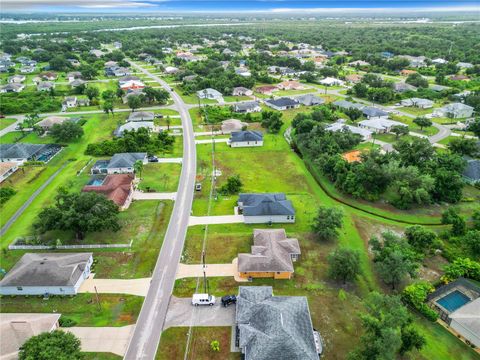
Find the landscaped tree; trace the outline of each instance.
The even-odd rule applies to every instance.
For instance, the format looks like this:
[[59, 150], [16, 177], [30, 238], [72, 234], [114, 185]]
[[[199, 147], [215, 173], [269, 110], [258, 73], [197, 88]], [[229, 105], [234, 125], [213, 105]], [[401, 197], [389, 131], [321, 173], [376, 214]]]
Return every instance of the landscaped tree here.
[[463, 242], [466, 243], [471, 250], [474, 255], [480, 256], [480, 230], [471, 230], [466, 233], [462, 239]]
[[391, 127], [391, 132], [395, 134], [397, 140], [398, 140], [400, 136], [408, 135], [409, 133], [409, 128], [406, 126], [399, 125], [395, 125]]
[[103, 110], [108, 116], [110, 112], [111, 112], [113, 116], [114, 110], [114, 106], [112, 102], [113, 101], [108, 100], [103, 103]]
[[132, 108], [132, 112], [133, 112], [140, 107], [141, 107], [142, 103], [141, 97], [137, 95], [133, 95], [135, 96], [129, 96], [127, 102], [128, 105], [131, 110]]
[[477, 145], [478, 139], [468, 138], [453, 138], [447, 145], [450, 151], [461, 156], [467, 156], [476, 157], [479, 152], [478, 143]]
[[416, 87], [424, 88], [428, 88], [429, 84], [428, 85], [428, 80], [422, 76], [423, 75], [416, 73], [414, 73], [409, 75], [405, 81], [406, 83]]
[[468, 131], [474, 132], [475, 136], [480, 137], [480, 117], [477, 117], [475, 120], [470, 123], [468, 127]]
[[422, 226], [418, 225], [414, 225], [407, 228], [405, 232], [405, 236], [408, 242], [416, 251], [421, 252], [427, 252], [430, 250], [437, 238], [436, 233]]
[[26, 115], [23, 121], [22, 126], [22, 127], [27, 128], [33, 128], [36, 123], [37, 122], [38, 122], [40, 118], [38, 114], [36, 113], [32, 113], [27, 115]]
[[278, 133], [283, 125], [283, 121], [281, 119], [282, 115], [280, 112], [268, 111], [262, 111], [261, 116], [261, 126], [267, 129], [269, 132], [274, 133]]
[[232, 194], [236, 194], [240, 192], [243, 185], [242, 183], [239, 175], [233, 175], [235, 176], [231, 176], [227, 179], [227, 183], [224, 184], [220, 189], [220, 193], [227, 195]]
[[415, 137], [410, 140], [401, 139], [396, 143], [394, 144], [394, 148], [398, 153], [401, 161], [401, 165], [405, 166], [412, 165], [422, 167], [426, 164], [425, 163], [433, 159], [435, 151], [428, 139]]
[[372, 292], [365, 301], [366, 312], [360, 315], [362, 323], [364, 329], [364, 333], [361, 337], [359, 346], [347, 356], [349, 360], [389, 360], [396, 359], [399, 354], [404, 354], [409, 351], [415, 349], [420, 350], [425, 344], [425, 340], [412, 325], [413, 320], [408, 310], [401, 302], [399, 296], [390, 296]]
[[104, 90], [101, 95], [103, 100], [108, 101], [114, 101], [116, 97], [116, 93], [112, 90]]
[[96, 232], [106, 230], [118, 231], [120, 227], [118, 220], [118, 215], [119, 211], [118, 207], [113, 201], [109, 200], [104, 196], [93, 192], [69, 193], [65, 189], [61, 189], [55, 198], [55, 204], [42, 209], [38, 215], [37, 220], [34, 226], [41, 234], [51, 230], [73, 231], [77, 239], [82, 240], [87, 232]]
[[50, 130], [50, 134], [56, 141], [61, 142], [68, 142], [76, 140], [82, 137], [84, 133], [84, 131], [81, 125], [75, 122], [70, 121], [66, 121], [61, 124], [54, 124]]
[[84, 92], [85, 94], [91, 102], [94, 98], [98, 98], [98, 97], [100, 93], [98, 88], [90, 86], [86, 88]]
[[429, 127], [433, 124], [431, 120], [425, 117], [416, 117], [413, 121], [414, 123], [420, 127], [420, 131], [423, 131], [424, 126], [425, 127]]
[[459, 214], [457, 209], [453, 208], [448, 208], [447, 210], [442, 213], [442, 224], [451, 224], [452, 226], [451, 231], [452, 235], [456, 236], [460, 236], [465, 234], [466, 230], [466, 223], [464, 219]]
[[349, 108], [342, 111], [351, 119], [349, 120], [355, 121], [362, 117], [363, 114], [361, 110], [356, 108]]
[[98, 75], [98, 71], [97, 70], [94, 66], [87, 64], [82, 64], [79, 69], [84, 79], [89, 80], [93, 79]]
[[136, 160], [134, 164], [134, 170], [135, 174], [139, 174], [137, 175], [141, 178], [144, 166], [142, 160]]
[[20, 347], [19, 356], [19, 360], [50, 360], [54, 359], [59, 360], [79, 360], [84, 358], [81, 352], [81, 341], [71, 333], [58, 330], [51, 332], [45, 332], [30, 338]]
[[328, 258], [329, 268], [329, 273], [332, 278], [339, 280], [344, 284], [348, 281], [354, 281], [361, 270], [360, 267], [360, 255], [358, 251], [346, 248], [340, 248], [329, 254]]
[[374, 262], [379, 275], [386, 284], [391, 286], [394, 291], [397, 285], [408, 275], [412, 277], [416, 277], [416, 272], [419, 266], [418, 260], [418, 256], [413, 250], [406, 240], [390, 232], [382, 233], [383, 243], [374, 237], [369, 242], [372, 248], [372, 251], [374, 255]]
[[211, 340], [210, 346], [212, 350], [212, 351], [217, 352], [221, 351], [220, 350], [220, 344], [218, 340], [213, 340], [212, 342]]
[[343, 218], [343, 211], [339, 208], [334, 207], [330, 207], [321, 206], [318, 210], [317, 214], [312, 225], [312, 229], [318, 239], [323, 240], [335, 240], [338, 236], [338, 229], [342, 228]]
[[167, 115], [165, 121], [166, 119], [167, 131], [169, 131], [170, 130], [171, 120], [170, 116]]

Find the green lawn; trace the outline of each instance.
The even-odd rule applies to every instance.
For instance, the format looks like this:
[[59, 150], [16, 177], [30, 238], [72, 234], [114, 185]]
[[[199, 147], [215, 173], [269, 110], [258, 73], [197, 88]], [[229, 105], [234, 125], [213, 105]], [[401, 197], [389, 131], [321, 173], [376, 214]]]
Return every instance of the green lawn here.
[[423, 116], [432, 113], [433, 109], [432, 108], [428, 109], [424, 109], [411, 106], [413, 107], [400, 107], [399, 110], [403, 112], [411, 114], [417, 116]]
[[83, 352], [84, 360], [120, 360], [123, 358], [120, 356], [116, 355], [112, 353], [101, 353], [87, 352]]
[[399, 121], [408, 125], [409, 126], [409, 130], [423, 135], [430, 136], [434, 135], [440, 131], [436, 128], [432, 126], [421, 129], [418, 125], [413, 122], [413, 118], [406, 116], [390, 115], [393, 120]]
[[141, 180], [139, 184], [139, 189], [144, 191], [161, 192], [173, 192], [177, 191], [178, 183], [181, 170], [181, 164], [169, 163], [150, 163], [144, 167], [141, 176]]
[[[27, 181], [22, 181], [13, 184], [13, 187], [20, 191], [1, 207], [2, 215], [0, 218], [0, 224], [3, 225], [13, 214], [31, 195], [42, 184], [65, 163], [67, 164], [59, 174], [38, 196], [19, 219], [15, 223], [5, 234], [2, 238], [2, 246], [5, 246], [18, 236], [25, 233], [25, 230], [30, 228], [31, 224], [39, 210], [47, 204], [52, 202], [59, 186], [68, 186], [79, 181], [76, 175], [79, 170], [84, 167], [92, 157], [85, 155], [84, 152], [88, 144], [91, 143], [111, 138], [112, 131], [116, 128], [117, 122], [126, 118], [126, 114], [118, 114], [108, 117], [104, 114], [92, 115], [85, 116], [87, 123], [83, 126], [85, 134], [82, 138], [69, 144], [46, 165], [44, 171]], [[23, 142], [31, 141], [35, 143], [41, 142], [45, 143], [54, 142], [49, 136], [39, 138], [36, 134], [32, 133], [20, 140]], [[23, 173], [20, 170], [16, 175], [20, 178]], [[2, 183], [1, 186], [8, 186], [8, 183]]]
[[1, 312], [6, 313], [59, 313], [76, 321], [78, 326], [93, 326], [97, 327], [112, 326], [123, 326], [135, 323], [139, 313], [143, 301], [143, 297], [128, 295], [104, 294], [99, 294], [100, 305], [98, 305], [95, 294], [76, 294], [71, 297], [64, 297], [56, 296], [44, 301], [42, 297], [9, 296], [5, 296], [1, 298], [2, 305]]
[[[230, 353], [231, 327], [193, 327], [190, 341], [188, 359], [203, 360], [241, 360], [241, 353]], [[158, 360], [164, 360], [183, 359], [185, 355], [187, 338], [189, 328], [185, 327], [173, 327], [162, 332], [160, 343], [155, 359]], [[211, 351], [210, 344], [213, 340], [219, 341], [220, 348], [220, 352]]]
[[16, 122], [18, 120], [14, 118], [3, 118], [1, 119], [0, 120], [0, 130], [2, 130], [7, 127]]

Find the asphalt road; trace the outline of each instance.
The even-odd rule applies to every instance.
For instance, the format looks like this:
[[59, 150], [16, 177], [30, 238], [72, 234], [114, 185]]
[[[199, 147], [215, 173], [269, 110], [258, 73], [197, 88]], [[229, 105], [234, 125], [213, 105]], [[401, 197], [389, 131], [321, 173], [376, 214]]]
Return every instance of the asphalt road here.
[[[193, 199], [194, 186], [196, 170], [196, 153], [193, 128], [188, 109], [178, 94], [171, 92], [172, 97], [181, 117], [183, 129], [183, 162], [176, 200], [164, 240], [152, 277], [151, 284], [140, 313], [124, 359], [130, 360], [147, 359], [154, 359], [164, 325], [171, 295], [173, 290], [177, 268], [183, 248]], [[132, 62], [131, 65], [161, 84], [164, 88], [169, 89], [168, 85], [161, 79]]]

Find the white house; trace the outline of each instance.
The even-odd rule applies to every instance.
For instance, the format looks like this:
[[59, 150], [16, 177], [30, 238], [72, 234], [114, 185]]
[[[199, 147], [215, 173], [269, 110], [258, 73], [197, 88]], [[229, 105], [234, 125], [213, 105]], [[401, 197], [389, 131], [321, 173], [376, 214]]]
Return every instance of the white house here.
[[25, 87], [23, 84], [19, 83], [10, 83], [6, 85], [0, 87], [0, 92], [3, 93], [14, 92], [18, 93], [22, 91]]
[[442, 107], [434, 110], [433, 115], [435, 117], [440, 117], [455, 118], [453, 119], [460, 118], [464, 118], [471, 117], [473, 113], [474, 109], [473, 107], [460, 103], [452, 103]]
[[338, 121], [337, 121], [326, 128], [325, 130], [335, 132], [343, 131], [347, 131], [347, 130], [355, 134], [357, 134], [361, 136], [363, 141], [365, 141], [371, 139], [373, 132], [367, 129], [353, 126], [345, 124], [344, 122]]
[[73, 96], [74, 97], [66, 97], [64, 101], [64, 104], [66, 108], [70, 108], [78, 106], [77, 105], [77, 97]]
[[461, 307], [449, 315], [450, 321], [451, 319], [450, 327], [465, 338], [470, 342], [477, 347], [480, 347], [480, 297], [474, 300]]
[[363, 120], [358, 123], [360, 128], [366, 129], [375, 133], [389, 133], [393, 126], [400, 126], [407, 127], [407, 125], [403, 123], [396, 121], [391, 120], [384, 118], [374, 118], [376, 119]]
[[8, 83], [20, 83], [26, 80], [26, 76], [24, 75], [14, 75], [8, 78]]
[[282, 111], [284, 110], [297, 108], [301, 105], [300, 104], [299, 102], [293, 99], [287, 97], [283, 97], [281, 98], [273, 99], [269, 99], [264, 101], [265, 105], [266, 105], [276, 110]]
[[118, 153], [114, 154], [110, 160], [98, 160], [93, 166], [91, 170], [91, 174], [115, 174], [130, 173], [134, 173], [134, 165], [136, 161], [140, 160], [144, 164], [148, 164], [147, 153]]
[[233, 111], [239, 113], [246, 113], [259, 112], [262, 110], [258, 101], [249, 101], [247, 102], [243, 102], [233, 105]]
[[167, 74], [174, 74], [178, 72], [179, 70], [178, 68], [170, 66], [166, 66], [168, 67], [165, 67], [164, 72]]
[[318, 82], [322, 85], [329, 86], [336, 86], [334, 85], [342, 86], [344, 85], [344, 81], [342, 81], [342, 80], [330, 77], [327, 77], [323, 79]]
[[0, 162], [0, 183], [2, 182], [15, 172], [17, 169], [18, 171], [18, 164], [14, 162]]
[[409, 98], [411, 99], [407, 99], [401, 100], [400, 104], [403, 106], [410, 107], [415, 107], [423, 109], [433, 108], [434, 102], [428, 99], [416, 98]]
[[238, 201], [238, 210], [244, 217], [244, 222], [248, 224], [290, 223], [295, 223], [295, 211], [290, 200], [287, 200], [285, 194], [281, 193], [240, 193]]
[[75, 295], [80, 286], [89, 275], [91, 266], [93, 261], [92, 253], [25, 253], [17, 263], [5, 276], [0, 282], [0, 295], [43, 295], [47, 294], [56, 295]]
[[249, 96], [253, 95], [253, 91], [247, 88], [243, 87], [235, 87], [233, 90], [232, 95], [235, 96]]
[[253, 131], [247, 130], [245, 131], [238, 131], [232, 132], [230, 137], [227, 143], [232, 147], [258, 147], [263, 146], [263, 134], [258, 131]]
[[222, 101], [223, 99], [223, 95], [218, 91], [214, 89], [210, 88], [207, 88], [196, 92], [198, 93], [197, 94], [197, 97], [201, 99], [209, 99], [213, 100]]

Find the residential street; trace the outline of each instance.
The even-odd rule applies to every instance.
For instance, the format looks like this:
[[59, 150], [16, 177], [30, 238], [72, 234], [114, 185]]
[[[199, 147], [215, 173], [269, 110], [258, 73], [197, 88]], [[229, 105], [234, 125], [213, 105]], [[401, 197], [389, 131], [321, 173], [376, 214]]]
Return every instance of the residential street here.
[[[183, 163], [176, 200], [160, 253], [154, 270], [150, 287], [142, 307], [136, 326], [125, 355], [125, 359], [131, 360], [144, 359], [154, 359], [160, 339], [166, 316], [171, 295], [174, 286], [177, 269], [184, 243], [193, 199], [193, 194], [196, 171], [196, 153], [193, 128], [188, 110], [180, 96], [174, 92], [170, 92], [181, 118], [183, 127]], [[166, 89], [170, 88], [162, 79], [137, 65], [132, 62], [131, 65], [162, 85]]]

